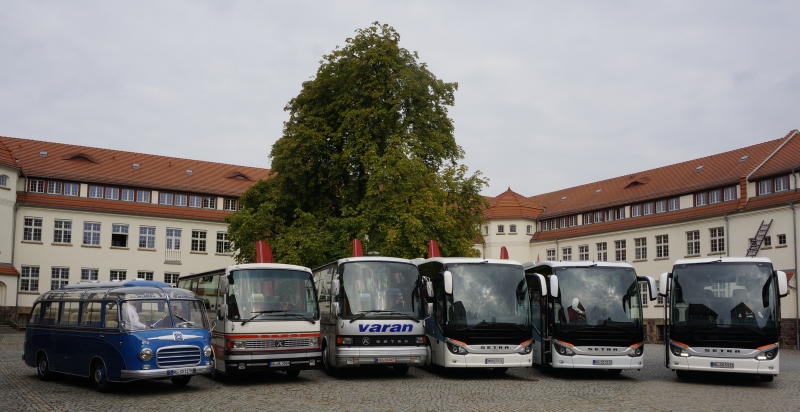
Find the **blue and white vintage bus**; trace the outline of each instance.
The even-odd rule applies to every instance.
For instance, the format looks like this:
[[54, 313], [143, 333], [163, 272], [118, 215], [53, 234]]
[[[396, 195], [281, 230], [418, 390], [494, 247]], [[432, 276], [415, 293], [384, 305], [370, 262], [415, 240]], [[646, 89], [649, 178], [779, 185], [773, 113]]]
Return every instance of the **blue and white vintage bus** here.
[[100, 392], [109, 391], [114, 383], [143, 379], [171, 379], [176, 386], [187, 385], [193, 375], [210, 373], [213, 368], [213, 353], [210, 343], [209, 323], [203, 303], [193, 292], [171, 287], [168, 283], [138, 280], [95, 282], [70, 285], [44, 293], [34, 303], [26, 332], [23, 359], [28, 366], [36, 367], [38, 376], [44, 380], [50, 380], [60, 374], [88, 377]]

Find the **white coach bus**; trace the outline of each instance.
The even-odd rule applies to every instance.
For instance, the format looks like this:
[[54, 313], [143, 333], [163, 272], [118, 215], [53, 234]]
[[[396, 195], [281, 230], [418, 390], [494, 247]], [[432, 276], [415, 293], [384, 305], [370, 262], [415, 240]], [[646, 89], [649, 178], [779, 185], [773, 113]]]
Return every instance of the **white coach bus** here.
[[662, 274], [660, 280], [660, 294], [666, 297], [665, 311], [666, 339], [665, 366], [675, 371], [680, 379], [688, 378], [693, 371], [731, 372], [757, 374], [765, 381], [771, 381], [779, 374], [780, 298], [788, 294], [787, 278], [784, 272], [774, 270], [771, 261], [766, 258], [722, 258], [682, 259], [675, 262], [672, 272]]

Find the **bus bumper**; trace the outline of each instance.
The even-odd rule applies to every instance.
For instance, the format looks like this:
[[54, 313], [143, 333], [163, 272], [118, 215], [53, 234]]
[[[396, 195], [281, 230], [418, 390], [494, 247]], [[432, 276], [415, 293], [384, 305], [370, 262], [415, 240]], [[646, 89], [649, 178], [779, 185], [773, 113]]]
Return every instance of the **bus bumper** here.
[[365, 365], [388, 365], [399, 364], [424, 365], [427, 357], [426, 346], [414, 346], [412, 347], [398, 347], [392, 348], [388, 347], [364, 349], [356, 348], [338, 347], [336, 351], [336, 367], [353, 367]]
[[[733, 358], [711, 357], [698, 356], [680, 357], [675, 356], [670, 351], [669, 356], [669, 368], [673, 370], [716, 372], [777, 375], [779, 374], [779, 367], [780, 353], [773, 360], [759, 360], [752, 358]], [[728, 364], [732, 364], [733, 367], [724, 367], [712, 366], [712, 365]]]
[[321, 364], [322, 360], [322, 352], [314, 351], [301, 352], [303, 353], [249, 354], [239, 353], [235, 354], [227, 353], [224, 363], [217, 359], [226, 375], [243, 373], [282, 370], [301, 370], [318, 368]]
[[[621, 369], [626, 370], [643, 368], [643, 356], [632, 357], [627, 355], [615, 356], [587, 356], [583, 355], [563, 356], [553, 350], [552, 359], [552, 368], [599, 369], [605, 370], [612, 369]], [[610, 364], [606, 363], [610, 360]]]
[[214, 365], [204, 365], [200, 366], [196, 366], [179, 368], [140, 370], [120, 370], [122, 380], [156, 379], [169, 378], [183, 376], [191, 376], [211, 373]]
[[449, 368], [456, 368], [460, 367], [473, 368], [499, 368], [528, 367], [532, 365], [532, 354], [506, 353], [501, 353], [497, 354], [489, 353], [482, 353], [480, 354], [472, 353], [465, 355], [457, 355], [453, 354], [449, 351], [445, 350], [445, 361], [443, 366]]

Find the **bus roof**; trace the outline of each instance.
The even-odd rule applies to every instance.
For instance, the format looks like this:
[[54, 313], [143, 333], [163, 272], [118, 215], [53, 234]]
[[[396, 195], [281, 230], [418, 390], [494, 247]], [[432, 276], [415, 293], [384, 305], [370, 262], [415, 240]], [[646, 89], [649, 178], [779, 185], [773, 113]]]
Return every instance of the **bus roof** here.
[[185, 275], [180, 277], [179, 280], [181, 280], [189, 278], [202, 277], [221, 272], [229, 272], [237, 270], [271, 269], [276, 270], [291, 270], [312, 273], [309, 268], [302, 266], [288, 264], [270, 263], [249, 263], [245, 264], [240, 264], [212, 270]]
[[331, 263], [335, 263], [338, 265], [349, 262], [387, 262], [396, 263], [415, 264], [415, 261], [407, 259], [393, 257], [379, 256], [363, 256], [361, 257], [350, 257], [339, 259], [335, 261], [319, 267], [314, 269], [314, 270], [330, 265]]
[[434, 257], [436, 258], [422, 259], [415, 260], [418, 265], [428, 262], [439, 262], [443, 264], [465, 263], [470, 264], [476, 264], [489, 263], [493, 264], [516, 265], [522, 265], [518, 262], [513, 260], [501, 259], [469, 258], [471, 257]]
[[674, 262], [674, 265], [685, 264], [697, 264], [713, 262], [717, 261], [724, 262], [740, 262], [763, 263], [772, 263], [769, 258], [761, 257], [719, 257], [715, 258], [702, 258], [684, 259], [680, 259]]
[[132, 279], [130, 280], [118, 281], [114, 280], [110, 281], [99, 281], [83, 282], [76, 284], [69, 284], [61, 287], [61, 289], [69, 290], [76, 289], [94, 289], [109, 288], [132, 287], [147, 287], [170, 288], [174, 286], [164, 282], [156, 281], [151, 281], [140, 279]]
[[632, 268], [633, 266], [625, 262], [606, 262], [584, 261], [543, 261], [539, 262], [527, 262], [523, 264], [523, 268], [527, 269], [539, 266], [562, 267], [594, 267], [592, 266], [601, 267], [621, 267]]

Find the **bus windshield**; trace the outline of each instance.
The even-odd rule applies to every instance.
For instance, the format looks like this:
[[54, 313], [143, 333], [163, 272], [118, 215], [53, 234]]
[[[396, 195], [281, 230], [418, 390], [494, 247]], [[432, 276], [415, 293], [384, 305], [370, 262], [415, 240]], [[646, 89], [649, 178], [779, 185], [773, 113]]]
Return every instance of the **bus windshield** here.
[[398, 313], [413, 316], [419, 312], [420, 301], [417, 293], [414, 289], [418, 276], [418, 270], [416, 266], [411, 264], [385, 261], [365, 261], [363, 262], [350, 262], [342, 265], [342, 279], [345, 295], [347, 311], [344, 315], [356, 315], [366, 312], [372, 312], [376, 315], [391, 316]]
[[679, 265], [674, 268], [671, 301], [673, 312], [671, 322], [678, 327], [712, 326], [727, 329], [737, 326], [763, 333], [765, 329], [777, 330], [777, 305], [771, 265], [767, 263], [727, 262], [716, 261], [707, 263]]
[[522, 325], [530, 325], [529, 300], [524, 272], [520, 266], [513, 265], [481, 263], [483, 264], [451, 264], [446, 267], [453, 275], [453, 302], [449, 309], [448, 317], [453, 328], [458, 329], [482, 324], [499, 323]]
[[232, 271], [230, 276], [227, 299], [229, 318], [235, 320], [257, 321], [262, 320], [296, 320], [300, 319], [315, 320], [319, 319], [319, 312], [313, 280], [310, 273], [302, 271], [278, 269], [252, 269]]
[[565, 331], [594, 326], [638, 327], [642, 325], [642, 312], [637, 279], [634, 269], [623, 267], [608, 267], [593, 266], [583, 267], [558, 268], [555, 272], [558, 278], [559, 290], [558, 296], [554, 301], [554, 322], [556, 330]]

